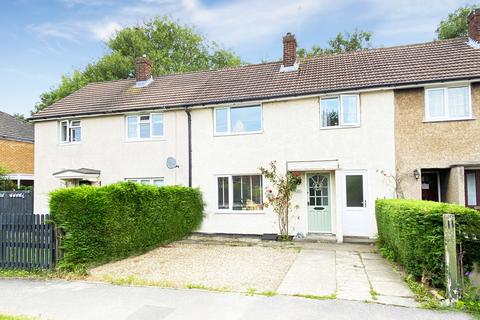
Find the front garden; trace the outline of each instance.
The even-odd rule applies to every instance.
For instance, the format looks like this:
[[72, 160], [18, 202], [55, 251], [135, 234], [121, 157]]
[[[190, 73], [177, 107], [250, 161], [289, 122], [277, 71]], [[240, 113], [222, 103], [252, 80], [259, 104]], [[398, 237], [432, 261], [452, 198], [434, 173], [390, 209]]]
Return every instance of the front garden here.
[[132, 183], [119, 183], [101, 187], [86, 186], [75, 188], [60, 189], [51, 193], [50, 208], [52, 218], [59, 230], [60, 246], [61, 252], [58, 267], [63, 270], [72, 271], [85, 271], [89, 267], [143, 253], [160, 245], [180, 239], [188, 235], [199, 227], [203, 218], [203, 211], [204, 205], [201, 193], [198, 189], [176, 186], [157, 187]]

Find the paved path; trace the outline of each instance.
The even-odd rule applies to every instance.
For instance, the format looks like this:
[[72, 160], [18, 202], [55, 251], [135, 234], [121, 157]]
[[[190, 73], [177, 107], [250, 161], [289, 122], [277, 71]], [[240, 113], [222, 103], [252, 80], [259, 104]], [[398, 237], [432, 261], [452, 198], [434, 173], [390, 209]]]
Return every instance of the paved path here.
[[274, 297], [252, 296], [229, 293], [216, 293], [192, 290], [178, 290], [149, 287], [129, 287], [95, 283], [58, 281], [0, 280], [0, 313], [21, 314], [36, 316], [46, 319], [61, 320], [90, 320], [101, 319], [130, 320], [135, 319], [142, 320], [207, 319], [211, 320], [220, 319], [244, 320], [249, 319], [300, 319], [304, 320], [315, 319], [367, 319], [371, 320], [382, 319], [394, 320], [399, 319], [414, 320], [470, 319], [466, 314], [435, 312], [434, 311], [344, 300], [318, 300], [279, 295]]
[[296, 259], [277, 291], [282, 294], [299, 295], [330, 296], [334, 294], [340, 299], [362, 301], [377, 302], [401, 306], [418, 307], [418, 303], [414, 299], [414, 295], [403, 280], [400, 274], [378, 254], [370, 252], [336, 250], [304, 249]]

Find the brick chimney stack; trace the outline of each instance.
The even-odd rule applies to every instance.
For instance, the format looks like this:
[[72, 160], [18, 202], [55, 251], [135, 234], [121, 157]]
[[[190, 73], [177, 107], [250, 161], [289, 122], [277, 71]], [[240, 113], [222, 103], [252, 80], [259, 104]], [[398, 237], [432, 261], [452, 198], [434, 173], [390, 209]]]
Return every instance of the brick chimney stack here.
[[289, 32], [283, 37], [283, 66], [286, 67], [293, 67], [296, 61], [296, 54], [297, 44], [295, 36]]
[[480, 9], [474, 9], [469, 15], [467, 18], [468, 30], [468, 34], [469, 38], [478, 42], [480, 42]]
[[146, 81], [152, 78], [152, 66], [151, 61], [147, 59], [145, 55], [141, 57], [140, 57], [135, 60], [136, 68], [136, 78], [137, 82], [140, 81]]

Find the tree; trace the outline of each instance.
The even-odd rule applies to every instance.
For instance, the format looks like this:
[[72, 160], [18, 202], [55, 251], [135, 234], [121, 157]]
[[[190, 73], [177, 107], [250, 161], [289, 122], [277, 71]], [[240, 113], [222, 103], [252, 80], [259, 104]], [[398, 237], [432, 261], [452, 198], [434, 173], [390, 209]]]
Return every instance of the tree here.
[[371, 41], [372, 33], [367, 31], [362, 31], [356, 30], [352, 33], [347, 32], [343, 33], [338, 33], [336, 37], [328, 41], [329, 48], [322, 48], [317, 45], [312, 46], [310, 50], [303, 48], [297, 49], [297, 55], [300, 57], [309, 57], [321, 55], [326, 54], [348, 52], [362, 50], [366, 49], [371, 48]]
[[466, 6], [460, 8], [449, 14], [447, 18], [443, 20], [441, 20], [437, 29], [436, 32], [440, 40], [467, 36], [468, 32], [467, 22], [467, 18], [470, 13], [476, 6]]
[[157, 17], [141, 25], [126, 28], [119, 31], [106, 43], [110, 51], [97, 61], [87, 65], [84, 70], [74, 70], [72, 74], [63, 75], [59, 86], [41, 94], [40, 101], [35, 107], [35, 113], [88, 84], [94, 82], [124, 79], [135, 74], [135, 59], [145, 54], [153, 62], [153, 74], [157, 75], [222, 68], [240, 65], [242, 60], [231, 51], [224, 49], [214, 42], [210, 42], [206, 38], [191, 27], [182, 25], [165, 17]]
[[13, 117], [20, 121], [25, 122], [26, 122], [25, 116], [23, 114], [17, 113], [15, 113], [11, 115], [13, 116]]
[[7, 169], [0, 165], [0, 190], [5, 191], [14, 190], [14, 189], [16, 186], [14, 182], [9, 179], [7, 175], [10, 173]]
[[288, 228], [289, 215], [292, 209], [291, 202], [292, 193], [295, 191], [301, 179], [301, 178], [288, 171], [285, 175], [280, 175], [277, 171], [276, 161], [270, 162], [269, 167], [260, 167], [259, 169], [264, 177], [269, 180], [273, 187], [274, 188], [267, 188], [265, 193], [266, 201], [265, 206], [271, 205], [278, 218], [279, 232], [282, 240], [287, 240], [289, 231]]

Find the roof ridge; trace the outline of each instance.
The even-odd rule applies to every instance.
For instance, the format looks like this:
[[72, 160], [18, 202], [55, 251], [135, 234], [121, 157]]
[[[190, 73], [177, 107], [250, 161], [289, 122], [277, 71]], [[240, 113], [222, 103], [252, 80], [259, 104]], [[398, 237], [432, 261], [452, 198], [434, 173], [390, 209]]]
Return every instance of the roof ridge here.
[[419, 47], [424, 46], [448, 42], [458, 42], [461, 40], [466, 40], [468, 37], [456, 37], [456, 38], [437, 40], [430, 41], [410, 44], [397, 45], [393, 46], [362, 49], [354, 51], [331, 53], [304, 58], [303, 62], [304, 61], [309, 60], [320, 59], [329, 56], [334, 56], [353, 55], [372, 52], [379, 51], [384, 51], [401, 48]]

